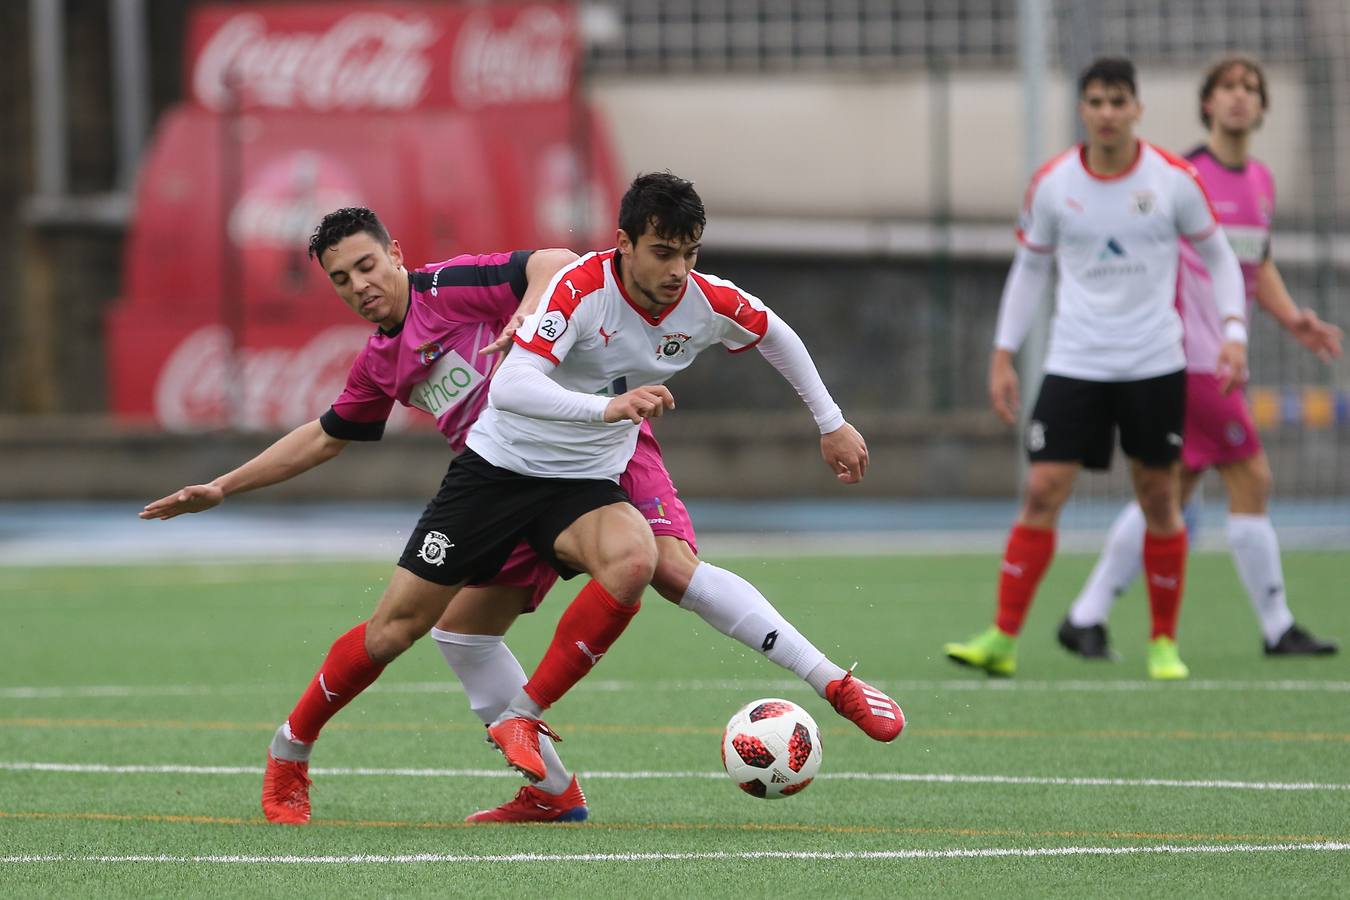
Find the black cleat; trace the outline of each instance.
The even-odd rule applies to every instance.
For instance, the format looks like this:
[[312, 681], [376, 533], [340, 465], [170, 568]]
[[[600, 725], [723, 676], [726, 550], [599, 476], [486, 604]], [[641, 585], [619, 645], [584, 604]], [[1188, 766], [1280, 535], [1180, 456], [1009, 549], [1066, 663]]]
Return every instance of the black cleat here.
[[1319, 640], [1295, 623], [1290, 626], [1274, 644], [1265, 643], [1264, 650], [1266, 656], [1291, 656], [1295, 655], [1312, 656], [1334, 655], [1339, 651], [1336, 642]]
[[1082, 627], [1073, 625], [1066, 615], [1059, 628], [1057, 636], [1059, 644], [1070, 652], [1089, 660], [1101, 660], [1116, 661], [1119, 657], [1110, 649], [1107, 631], [1104, 625], [1098, 624]]

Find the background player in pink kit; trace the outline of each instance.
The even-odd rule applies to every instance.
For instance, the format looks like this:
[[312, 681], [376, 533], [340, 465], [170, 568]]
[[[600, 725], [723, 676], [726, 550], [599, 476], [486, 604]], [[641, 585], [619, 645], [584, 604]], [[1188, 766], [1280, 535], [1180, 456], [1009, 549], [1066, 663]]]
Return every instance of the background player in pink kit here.
[[[433, 413], [452, 448], [462, 450], [465, 432], [487, 401], [482, 381], [490, 375], [488, 351], [507, 343], [528, 256], [530, 288], [519, 308], [524, 313], [535, 304], [547, 276], [576, 254], [559, 250], [488, 257], [462, 257], [409, 274], [403, 288], [397, 284], [399, 250], [369, 210], [343, 210], [328, 216], [316, 235], [320, 258], [345, 300], [354, 282], [385, 282], [383, 291], [359, 287], [352, 308], [383, 325], [354, 366], [343, 393], [320, 421], [302, 427], [255, 460], [210, 485], [192, 486], [146, 507], [143, 518], [166, 518], [215, 506], [225, 493], [275, 483], [332, 457], [351, 439], [378, 437], [395, 399]], [[662, 506], [660, 521], [651, 523], [662, 549], [654, 585], [662, 594], [799, 675], [875, 740], [893, 740], [904, 720], [866, 692], [884, 697], [824, 658], [753, 587], [729, 572], [697, 560], [691, 523], [665, 471], [659, 449], [644, 423], [633, 458], [621, 480], [627, 490]], [[459, 676], [475, 712], [490, 722], [525, 681], [524, 673], [500, 637], [520, 612], [533, 609], [556, 580], [555, 571], [526, 545], [519, 546], [501, 573], [484, 585], [459, 591], [432, 632], [445, 658]], [[471, 821], [573, 820], [586, 817], [585, 797], [545, 738], [541, 748], [548, 774], [542, 785], [524, 788], [514, 802], [470, 816]], [[306, 764], [308, 746], [298, 746], [284, 729], [273, 743], [269, 773], [286, 775], [263, 803], [272, 819], [303, 822], [308, 816]], [[392, 326], [381, 317], [380, 298], [401, 293], [416, 299]], [[415, 361], [412, 375], [395, 384], [387, 376], [400, 359]], [[384, 279], [379, 275], [380, 251], [390, 255]], [[318, 424], [325, 439], [300, 440]], [[506, 325], [502, 340], [492, 339]]]
[[[1296, 624], [1287, 604], [1277, 538], [1268, 516], [1271, 470], [1242, 392], [1221, 393], [1215, 373], [1221, 330], [1208, 297], [1213, 285], [1192, 247], [1183, 243], [1176, 301], [1183, 315], [1188, 375], [1182, 475], [1182, 501], [1190, 498], [1205, 469], [1217, 468], [1229, 498], [1228, 538], [1231, 555], [1262, 629], [1265, 652], [1270, 655], [1328, 655], [1336, 652], [1336, 644], [1318, 639]], [[1266, 79], [1260, 64], [1252, 59], [1235, 55], [1218, 61], [1206, 74], [1200, 90], [1200, 116], [1209, 131], [1208, 140], [1185, 157], [1197, 168], [1242, 266], [1248, 301], [1255, 300], [1304, 346], [1326, 361], [1340, 356], [1341, 329], [1323, 322], [1311, 309], [1300, 309], [1290, 297], [1270, 252], [1270, 225], [1274, 207], [1274, 185], [1268, 168], [1248, 154], [1251, 135], [1259, 127], [1268, 104]], [[1087, 658], [1111, 658], [1105, 624], [1115, 600], [1136, 577], [1144, 526], [1138, 505], [1129, 505], [1114, 522], [1099, 561], [1061, 626], [1058, 635], [1062, 646]]]
[[1175, 679], [1189, 675], [1176, 650], [1176, 622], [1184, 579], [1186, 536], [1180, 513], [1177, 462], [1181, 452], [1185, 382], [1181, 324], [1173, 303], [1180, 236], [1189, 236], [1215, 280], [1214, 298], [1226, 327], [1226, 340], [1219, 352], [1227, 390], [1241, 378], [1246, 362], [1241, 276], [1235, 256], [1223, 237], [1193, 167], [1133, 136], [1142, 108], [1136, 96], [1134, 65], [1123, 59], [1098, 59], [1079, 78], [1079, 113], [1088, 135], [1087, 142], [1053, 159], [1036, 174], [1027, 193], [1018, 235], [1020, 245], [1004, 290], [989, 375], [992, 406], [1008, 424], [1016, 423], [1018, 384], [1011, 357], [1024, 339], [1048, 283], [1052, 258], [1058, 266], [1057, 304], [1044, 378], [1025, 438], [1030, 461], [1021, 511], [1010, 534], [1000, 576], [995, 624], [972, 640], [947, 644], [943, 651], [954, 661], [1008, 677], [1016, 671], [1015, 641], [1040, 580], [1053, 555], [1058, 514], [1070, 494], [1080, 467], [1108, 468], [1117, 429], [1147, 526], [1143, 549], [1153, 621], [1148, 668], [1152, 678]]

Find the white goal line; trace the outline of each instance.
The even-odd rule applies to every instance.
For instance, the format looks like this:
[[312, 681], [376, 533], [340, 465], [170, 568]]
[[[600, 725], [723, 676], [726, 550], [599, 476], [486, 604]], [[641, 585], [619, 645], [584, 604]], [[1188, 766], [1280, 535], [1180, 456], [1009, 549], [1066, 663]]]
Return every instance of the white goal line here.
[[0, 856], [0, 864], [64, 863], [279, 864], [556, 863], [652, 862], [777, 860], [802, 861], [849, 861], [1065, 857], [1098, 856], [1235, 854], [1350, 851], [1350, 842], [1312, 842], [1308, 843], [1250, 844], [1151, 845], [1102, 847], [1091, 846], [871, 851], [755, 851], [738, 852], [514, 854], [296, 855], [261, 856], [241, 855], [87, 855], [30, 855]]
[[[880, 688], [898, 692], [947, 691], [1029, 693], [1231, 692], [1267, 692], [1350, 693], [1350, 681], [1314, 680], [1189, 680], [1177, 683], [1162, 683], [1150, 680], [998, 680], [981, 678], [977, 679], [881, 679], [870, 682]], [[228, 685], [138, 685], [12, 686], [0, 687], [0, 700], [80, 699], [271, 694], [281, 689], [280, 685], [256, 683]], [[807, 690], [802, 681], [790, 679], [711, 679], [648, 681], [617, 679], [598, 679], [579, 682], [576, 692], [682, 692], [712, 690], [781, 691]], [[367, 688], [367, 693], [412, 694], [463, 693], [461, 685], [447, 676], [444, 681], [380, 683]]]
[[[1181, 779], [1030, 776], [989, 774], [865, 772], [826, 772], [817, 776], [818, 780], [951, 784], [999, 784], [1019, 786], [1116, 787], [1172, 788], [1176, 789], [1327, 792], [1350, 791], [1350, 783], [1248, 781], [1216, 779]], [[172, 774], [205, 776], [222, 775], [262, 776], [261, 766], [127, 765], [60, 763], [28, 761], [0, 761], [0, 771], [22, 771], [70, 774], [113, 775], [142, 774], [151, 775]], [[519, 779], [519, 774], [506, 769], [383, 768], [363, 767], [311, 767], [311, 776], [329, 777], [498, 778]], [[578, 778], [601, 780], [723, 779], [727, 775], [718, 771], [597, 771], [577, 771]]]

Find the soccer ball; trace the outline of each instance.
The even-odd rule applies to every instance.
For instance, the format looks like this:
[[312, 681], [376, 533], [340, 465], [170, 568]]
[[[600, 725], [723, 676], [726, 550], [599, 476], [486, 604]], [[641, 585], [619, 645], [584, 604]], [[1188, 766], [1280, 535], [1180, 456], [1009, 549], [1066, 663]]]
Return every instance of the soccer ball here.
[[822, 747], [818, 727], [810, 715], [796, 704], [783, 699], [767, 698], [751, 702], [732, 716], [725, 729], [722, 745], [723, 764], [729, 776], [746, 792], [758, 798], [775, 799], [791, 796], [807, 787], [819, 770], [822, 758]]

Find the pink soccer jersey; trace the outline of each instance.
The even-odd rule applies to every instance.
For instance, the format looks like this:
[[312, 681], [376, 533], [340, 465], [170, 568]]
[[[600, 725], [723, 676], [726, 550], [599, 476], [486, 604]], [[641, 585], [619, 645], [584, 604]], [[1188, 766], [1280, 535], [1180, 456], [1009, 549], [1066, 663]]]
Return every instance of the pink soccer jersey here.
[[[1206, 147], [1200, 146], [1185, 157], [1195, 166], [1216, 210], [1221, 225], [1241, 265], [1249, 303], [1254, 299], [1257, 274], [1261, 265], [1269, 256], [1271, 219], [1274, 207], [1274, 184], [1269, 170], [1260, 161], [1250, 160], [1240, 169], [1229, 168], [1215, 158]], [[1183, 241], [1177, 285], [1177, 300], [1184, 326], [1184, 344], [1188, 370], [1195, 372], [1213, 372], [1217, 365], [1219, 350], [1223, 342], [1221, 325], [1212, 297], [1212, 282], [1201, 258], [1189, 244]]]
[[326, 431], [335, 437], [353, 440], [378, 440], [395, 402], [421, 409], [435, 418], [438, 427], [456, 454], [464, 448], [467, 432], [487, 402], [486, 384], [498, 356], [480, 356], [479, 351], [494, 340], [515, 312], [525, 291], [528, 250], [509, 253], [458, 256], [443, 262], [431, 264], [409, 273], [410, 304], [404, 323], [392, 332], [376, 330], [353, 363], [344, 390], [321, 420]]

